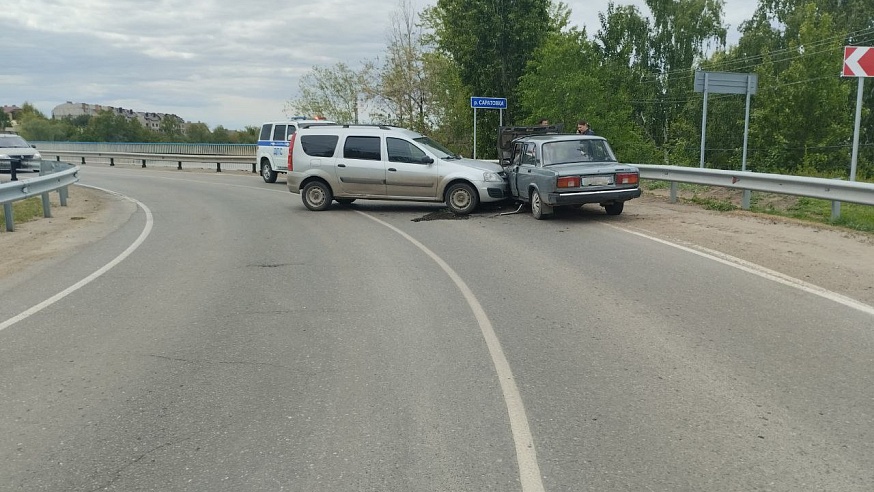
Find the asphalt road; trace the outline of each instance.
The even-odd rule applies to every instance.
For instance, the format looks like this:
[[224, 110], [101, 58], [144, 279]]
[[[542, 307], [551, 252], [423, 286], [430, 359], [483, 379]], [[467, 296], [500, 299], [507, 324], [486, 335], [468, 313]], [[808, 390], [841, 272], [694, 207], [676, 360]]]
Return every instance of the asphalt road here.
[[[440, 205], [364, 202], [315, 214], [279, 183], [270, 186], [251, 176], [88, 168], [81, 171], [81, 183], [113, 190], [139, 202], [123, 225], [63, 263], [0, 287], [0, 490], [405, 491], [873, 490], [874, 482], [874, 315], [696, 254], [623, 231], [623, 217], [568, 213], [548, 222], [486, 209], [466, 220], [440, 220]], [[69, 286], [63, 297], [27, 312]]]

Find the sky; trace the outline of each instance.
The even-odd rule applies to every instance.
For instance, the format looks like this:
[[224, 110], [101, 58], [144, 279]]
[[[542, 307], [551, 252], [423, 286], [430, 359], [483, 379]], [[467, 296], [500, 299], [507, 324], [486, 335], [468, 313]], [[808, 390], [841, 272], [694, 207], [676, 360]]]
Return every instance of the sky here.
[[[392, 14], [399, 10], [400, 0], [288, 0], [284, 2], [252, 0], [3, 0], [0, 17], [0, 106], [30, 103], [50, 118], [53, 107], [66, 102], [98, 104], [142, 111], [175, 114], [188, 121], [205, 123], [212, 129], [220, 125], [232, 131], [267, 121], [286, 119], [286, 102], [299, 96], [299, 78], [316, 66], [331, 66], [341, 61], [352, 67], [384, 55]], [[572, 10], [571, 24], [594, 34], [599, 28], [598, 14], [607, 10], [608, 0], [565, 0]], [[739, 23], [751, 17], [758, 0], [725, 0], [724, 19], [729, 28], [728, 44], [737, 43]], [[648, 14], [644, 0], [615, 0], [616, 5], [633, 4]], [[417, 13], [437, 0], [409, 0]]]

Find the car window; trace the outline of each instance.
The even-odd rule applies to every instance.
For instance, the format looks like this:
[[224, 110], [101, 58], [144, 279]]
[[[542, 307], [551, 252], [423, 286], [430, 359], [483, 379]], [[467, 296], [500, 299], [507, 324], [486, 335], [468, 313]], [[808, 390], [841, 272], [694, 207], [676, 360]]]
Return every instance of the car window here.
[[547, 165], [581, 162], [615, 162], [616, 159], [606, 141], [602, 140], [584, 139], [579, 140], [568, 140], [545, 143], [542, 148], [543, 156], [543, 165]]
[[270, 138], [272, 128], [272, 124], [264, 124], [262, 127], [261, 132], [259, 138], [259, 140], [269, 140]]
[[388, 158], [390, 162], [422, 163], [427, 156], [423, 151], [408, 141], [397, 138], [390, 137], [386, 139]]
[[353, 159], [377, 160], [381, 160], [381, 156], [380, 137], [376, 136], [348, 136], [344, 144], [344, 148], [343, 157]]
[[306, 154], [313, 157], [333, 157], [337, 143], [340, 138], [336, 135], [305, 135], [301, 137], [301, 147]]
[[455, 153], [444, 146], [428, 137], [423, 136], [413, 139], [419, 144], [425, 147], [436, 156], [440, 158], [456, 157]]
[[513, 155], [511, 161], [511, 165], [521, 165], [521, 160], [523, 145], [520, 143], [516, 143], [513, 148]]
[[295, 125], [288, 125], [287, 129], [286, 140], [290, 139], [292, 135], [296, 132], [297, 129]]
[[531, 143], [526, 143], [523, 147], [521, 158], [521, 164], [526, 165], [536, 165], [535, 152], [535, 144]]
[[273, 136], [272, 140], [283, 140], [281, 141], [287, 140], [286, 133], [285, 135], [286, 129], [286, 125], [275, 125], [274, 127]]

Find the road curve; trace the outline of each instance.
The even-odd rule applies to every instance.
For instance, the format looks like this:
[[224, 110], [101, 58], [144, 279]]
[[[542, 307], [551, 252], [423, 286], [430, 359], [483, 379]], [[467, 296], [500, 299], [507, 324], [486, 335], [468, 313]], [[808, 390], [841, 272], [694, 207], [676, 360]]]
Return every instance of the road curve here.
[[[52, 304], [0, 330], [0, 482], [20, 490], [720, 490], [870, 490], [874, 484], [873, 316], [866, 312], [683, 249], [622, 230], [641, 225], [635, 216], [608, 217], [585, 210], [544, 222], [487, 209], [466, 220], [413, 220], [438, 217], [439, 205], [368, 202], [312, 213], [280, 185], [268, 185], [248, 176], [93, 168], [82, 169], [81, 182], [119, 192], [144, 204], [154, 221], [147, 237], [119, 263]], [[83, 279], [126, 252], [142, 235], [151, 219], [142, 207], [110, 233], [46, 272], [0, 280], [0, 324]], [[511, 377], [530, 437], [522, 449], [504, 384]], [[509, 374], [494, 361], [493, 343], [498, 343]]]

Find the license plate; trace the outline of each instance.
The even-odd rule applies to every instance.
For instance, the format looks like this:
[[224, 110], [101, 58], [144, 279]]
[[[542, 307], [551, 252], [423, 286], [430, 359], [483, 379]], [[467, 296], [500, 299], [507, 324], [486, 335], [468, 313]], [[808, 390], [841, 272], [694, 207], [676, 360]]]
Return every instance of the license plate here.
[[591, 176], [589, 177], [583, 177], [581, 181], [583, 186], [607, 186], [613, 184], [613, 176]]

